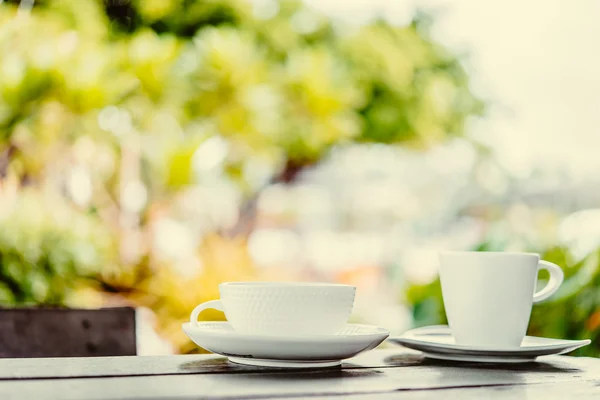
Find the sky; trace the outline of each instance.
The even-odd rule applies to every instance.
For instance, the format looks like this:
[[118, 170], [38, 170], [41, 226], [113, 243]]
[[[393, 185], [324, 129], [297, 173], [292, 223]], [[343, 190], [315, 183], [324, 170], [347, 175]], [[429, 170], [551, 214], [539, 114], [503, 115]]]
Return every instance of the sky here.
[[[536, 169], [567, 175], [570, 181], [597, 180], [595, 172], [600, 170], [600, 53], [600, 0], [582, 0], [567, 2], [563, 0], [482, 2], [478, 0], [419, 0], [419, 7], [433, 12], [435, 16], [433, 35], [439, 41], [465, 55], [465, 63], [472, 77], [474, 90], [490, 102], [490, 113], [484, 120], [472, 125], [471, 134], [493, 147], [500, 163], [517, 177], [526, 178]], [[399, 23], [407, 22], [416, 7], [417, 1], [367, 0], [306, 0], [312, 7], [342, 19], [357, 22], [379, 14]]]

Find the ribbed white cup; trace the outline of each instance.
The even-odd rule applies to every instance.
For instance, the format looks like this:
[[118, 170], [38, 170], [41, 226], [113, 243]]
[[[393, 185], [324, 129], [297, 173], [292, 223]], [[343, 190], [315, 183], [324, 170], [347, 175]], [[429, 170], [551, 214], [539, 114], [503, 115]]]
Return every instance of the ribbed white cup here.
[[236, 331], [243, 333], [266, 335], [290, 335], [297, 336], [334, 334], [344, 328], [352, 311], [356, 288], [348, 285], [321, 283], [253, 282], [230, 282], [219, 285], [221, 299], [204, 303], [195, 308], [190, 319], [192, 325], [196, 324], [199, 313], [208, 308], [215, 308], [224, 312], [228, 321]]

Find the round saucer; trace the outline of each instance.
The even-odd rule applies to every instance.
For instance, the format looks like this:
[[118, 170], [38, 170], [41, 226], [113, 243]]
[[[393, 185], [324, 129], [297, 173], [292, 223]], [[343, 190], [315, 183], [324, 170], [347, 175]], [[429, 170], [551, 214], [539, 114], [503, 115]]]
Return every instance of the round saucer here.
[[277, 336], [255, 335], [236, 332], [228, 322], [208, 322], [198, 323], [197, 327], [187, 322], [181, 325], [185, 333], [199, 346], [213, 353], [228, 357], [230, 361], [241, 364], [283, 368], [311, 368], [330, 367], [339, 365], [342, 360], [353, 357], [362, 352], [375, 348], [389, 336], [389, 331], [383, 328], [365, 325], [349, 324], [337, 334], [317, 336]]
[[496, 363], [516, 363], [531, 362], [540, 356], [564, 354], [586, 345], [590, 344], [591, 340], [565, 340], [537, 337], [526, 336], [520, 347], [510, 348], [494, 348], [490, 347], [484, 348], [456, 344], [448, 326], [431, 326], [411, 330], [398, 337], [392, 337], [388, 341], [402, 346], [423, 352], [426, 357], [445, 360]]

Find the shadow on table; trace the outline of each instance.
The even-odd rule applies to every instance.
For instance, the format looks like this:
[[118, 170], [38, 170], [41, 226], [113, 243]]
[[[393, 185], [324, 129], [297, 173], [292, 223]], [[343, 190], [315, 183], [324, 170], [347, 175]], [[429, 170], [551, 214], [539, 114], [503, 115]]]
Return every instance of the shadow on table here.
[[287, 380], [294, 381], [304, 381], [327, 380], [345, 378], [350, 378], [354, 379], [359, 378], [366, 378], [373, 377], [385, 374], [385, 372], [381, 370], [360, 369], [346, 370], [336, 367], [338, 368], [306, 369], [290, 369], [268, 370], [263, 371], [259, 374], [245, 375], [245, 379], [256, 380], [264, 380], [275, 379], [279, 381], [283, 381]]
[[236, 365], [229, 363], [227, 359], [223, 357], [223, 358], [206, 359], [202, 360], [196, 360], [188, 362], [183, 363], [179, 365], [179, 370], [187, 372], [200, 372], [204, 373], [209, 372], [221, 372], [230, 371], [238, 368], [231, 368]]
[[422, 355], [408, 354], [399, 354], [384, 358], [385, 364], [389, 366], [420, 366], [457, 367], [469, 369], [503, 371], [526, 372], [553, 373], [564, 373], [583, 372], [579, 369], [571, 366], [562, 365], [555, 362], [550, 362], [538, 361], [526, 363], [511, 364], [505, 363], [489, 363], [467, 362], [446, 361], [427, 358]]
[[191, 373], [233, 373], [256, 374], [266, 379], [276, 375], [278, 379], [286, 379], [284, 375], [289, 375], [289, 379], [325, 379], [349, 377], [353, 378], [378, 375], [384, 372], [368, 369], [358, 369], [352, 368], [352, 364], [344, 364], [344, 367], [350, 367], [348, 370], [340, 366], [323, 368], [307, 368], [297, 369], [270, 367], [249, 366], [230, 362], [225, 358], [218, 358], [206, 360], [197, 360], [184, 363], [179, 366], [179, 370]]

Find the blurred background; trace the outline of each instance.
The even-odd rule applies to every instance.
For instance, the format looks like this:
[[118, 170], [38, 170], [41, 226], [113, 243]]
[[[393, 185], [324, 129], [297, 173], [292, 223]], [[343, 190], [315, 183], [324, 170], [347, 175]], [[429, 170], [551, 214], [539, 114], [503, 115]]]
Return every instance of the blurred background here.
[[[463, 0], [394, 1], [180, 0], [0, 0], [0, 305], [7, 307], [46, 305], [76, 307], [137, 306], [140, 311], [140, 355], [199, 351], [180, 330], [195, 304], [218, 297], [218, 282], [236, 280], [318, 280], [358, 285], [353, 321], [386, 326], [396, 333], [418, 326], [445, 322], [437, 273], [437, 251], [448, 249], [532, 251], [564, 267], [567, 281], [550, 301], [534, 308], [529, 334], [596, 341], [576, 354], [600, 356], [600, 178], [600, 134], [600, 54], [597, 50], [599, 4], [596, 0], [486, 3]], [[205, 319], [223, 318], [217, 311]]]

